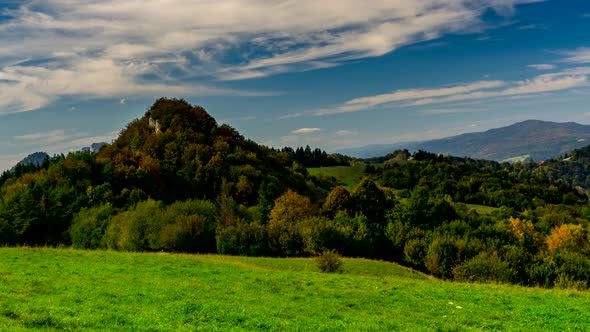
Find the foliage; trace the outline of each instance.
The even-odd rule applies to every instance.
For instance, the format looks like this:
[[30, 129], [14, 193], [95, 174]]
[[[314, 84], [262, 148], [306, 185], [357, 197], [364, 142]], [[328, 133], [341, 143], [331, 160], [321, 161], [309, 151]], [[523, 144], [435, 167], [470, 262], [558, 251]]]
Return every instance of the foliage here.
[[336, 186], [328, 195], [323, 205], [322, 210], [324, 213], [333, 218], [335, 214], [339, 211], [347, 212], [351, 212], [353, 207], [351, 196], [349, 192], [344, 187], [340, 186]]
[[331, 273], [343, 273], [343, 261], [341, 257], [336, 250], [330, 249], [332, 250], [325, 250], [318, 255], [315, 259], [316, 264], [322, 272]]
[[460, 281], [492, 282], [495, 283], [510, 283], [514, 278], [512, 271], [509, 264], [501, 259], [497, 252], [481, 252], [481, 253], [467, 261], [453, 268], [453, 276], [455, 280]]
[[585, 288], [590, 277], [589, 241], [590, 209], [584, 186], [588, 148], [578, 150], [558, 161], [510, 164], [433, 154], [425, 151], [397, 151], [383, 158], [361, 161], [311, 148], [272, 149], [248, 140], [229, 125], [219, 125], [201, 106], [193, 106], [182, 100], [161, 98], [143, 116], [129, 123], [114, 142], [103, 147], [98, 153], [78, 152], [52, 157], [40, 164], [20, 165], [0, 175], [0, 245], [61, 246], [89, 249], [106, 248], [111, 250], [221, 253], [254, 256], [309, 256], [325, 250], [334, 250], [346, 256], [390, 260], [445, 279], [487, 282], [508, 282], [527, 286]]

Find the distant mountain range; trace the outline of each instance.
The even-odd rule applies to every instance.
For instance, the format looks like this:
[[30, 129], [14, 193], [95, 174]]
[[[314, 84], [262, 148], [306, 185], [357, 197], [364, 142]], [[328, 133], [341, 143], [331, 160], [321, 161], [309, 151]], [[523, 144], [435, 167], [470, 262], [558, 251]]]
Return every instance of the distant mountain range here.
[[412, 151], [423, 150], [435, 153], [446, 153], [456, 156], [464, 156], [477, 159], [485, 159], [499, 161], [510, 161], [531, 159], [538, 161], [560, 156], [570, 152], [574, 149], [590, 145], [590, 125], [582, 125], [574, 122], [560, 123], [535, 120], [528, 120], [505, 127], [493, 129], [483, 132], [469, 133], [441, 139], [419, 142], [410, 142], [402, 143], [369, 145], [357, 148], [343, 149], [336, 152], [361, 158], [368, 158], [382, 156], [395, 150], [404, 148]]
[[26, 166], [32, 164], [36, 166], [38, 166], [42, 165], [44, 161], [50, 158], [50, 157], [47, 153], [43, 152], [36, 152], [29, 155], [16, 164], [12, 169], [13, 170], [19, 165]]
[[[51, 158], [48, 154], [44, 152], [36, 152], [29, 155], [20, 161], [13, 167], [12, 167], [11, 171], [14, 170], [17, 165], [21, 165], [24, 166], [32, 164], [36, 166], [42, 165], [45, 160]], [[103, 146], [108, 144], [104, 142], [100, 142], [98, 143], [94, 143], [90, 146], [81, 148], [80, 151], [87, 152], [98, 153]]]

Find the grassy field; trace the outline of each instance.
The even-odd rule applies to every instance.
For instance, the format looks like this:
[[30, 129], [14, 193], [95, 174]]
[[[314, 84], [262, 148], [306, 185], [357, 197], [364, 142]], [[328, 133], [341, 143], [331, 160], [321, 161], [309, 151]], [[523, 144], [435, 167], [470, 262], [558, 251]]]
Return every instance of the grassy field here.
[[466, 204], [469, 209], [473, 209], [474, 210], [480, 215], [490, 215], [495, 211], [499, 209], [497, 208], [488, 206], [472, 204]]
[[53, 330], [194, 331], [243, 330], [328, 331], [359, 330], [367, 331], [386, 330], [448, 331], [461, 330], [515, 330], [530, 331], [553, 330], [590, 330], [590, 292], [537, 289], [498, 285], [460, 284], [435, 280], [390, 263], [357, 259], [346, 259], [344, 274], [320, 274], [311, 259], [283, 259], [232, 257], [212, 255], [186, 255], [125, 253], [60, 249], [4, 248], [0, 250], [0, 331], [16, 331], [34, 329]]
[[308, 172], [312, 175], [319, 176], [332, 176], [336, 178], [340, 184], [344, 186], [347, 190], [351, 191], [363, 178], [366, 165], [361, 163], [359, 163], [352, 166], [336, 166], [330, 167], [308, 168]]

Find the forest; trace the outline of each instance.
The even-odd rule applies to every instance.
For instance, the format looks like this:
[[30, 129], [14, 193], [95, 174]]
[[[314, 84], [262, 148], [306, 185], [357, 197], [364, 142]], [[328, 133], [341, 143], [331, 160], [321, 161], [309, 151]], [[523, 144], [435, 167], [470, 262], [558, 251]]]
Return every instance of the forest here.
[[[275, 149], [260, 145], [244, 137], [228, 124], [219, 125], [202, 107], [189, 105], [185, 100], [161, 98], [154, 103], [142, 118], [134, 120], [123, 129], [116, 140], [96, 153], [76, 152], [52, 157], [41, 165], [21, 165], [0, 175], [0, 245], [56, 246], [127, 251], [156, 251], [280, 257], [312, 256], [331, 248], [348, 257], [361, 257], [393, 261], [443, 279], [462, 281], [509, 283], [530, 286], [588, 289], [590, 285], [589, 205], [587, 197], [590, 148], [577, 150], [566, 156], [540, 164], [532, 162], [511, 164], [402, 150], [372, 160], [358, 160], [308, 147]], [[365, 176], [350, 192], [332, 176], [311, 176], [308, 167], [346, 166], [352, 163], [366, 163]]]

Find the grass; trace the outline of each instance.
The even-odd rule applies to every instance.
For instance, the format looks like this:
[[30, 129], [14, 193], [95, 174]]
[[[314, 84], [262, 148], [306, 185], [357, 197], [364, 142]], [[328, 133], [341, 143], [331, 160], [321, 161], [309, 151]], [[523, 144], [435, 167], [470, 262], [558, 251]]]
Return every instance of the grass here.
[[494, 211], [498, 210], [498, 208], [482, 205], [470, 204], [466, 204], [469, 209], [471, 209], [475, 210], [478, 214], [483, 216], [487, 216], [491, 215]]
[[288, 259], [233, 257], [213, 255], [187, 255], [127, 253], [34, 248], [2, 248], [0, 252], [0, 331], [43, 330], [175, 331], [276, 330], [295, 331], [388, 330], [473, 331], [488, 330], [557, 331], [590, 329], [590, 292], [536, 289], [513, 286], [451, 283], [432, 279], [390, 263], [360, 259], [345, 259], [344, 274], [320, 274], [311, 259]]
[[363, 178], [366, 165], [362, 163], [358, 163], [351, 166], [334, 166], [330, 167], [308, 168], [308, 172], [312, 175], [317, 176], [331, 176], [335, 177], [340, 184], [344, 186], [347, 190], [351, 191]]

